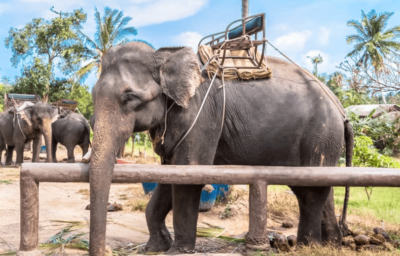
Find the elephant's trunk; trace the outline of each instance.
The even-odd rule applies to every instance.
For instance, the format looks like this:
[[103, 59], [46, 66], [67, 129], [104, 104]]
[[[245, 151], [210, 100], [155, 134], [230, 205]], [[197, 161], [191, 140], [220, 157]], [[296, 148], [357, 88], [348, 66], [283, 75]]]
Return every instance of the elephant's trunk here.
[[116, 124], [122, 122], [115, 115], [111, 115], [108, 111], [101, 111], [105, 113], [96, 113], [96, 120], [94, 130], [94, 134], [92, 146], [92, 154], [90, 170], [90, 226], [90, 255], [99, 255], [103, 256], [105, 251], [106, 224], [107, 214], [107, 206], [109, 195], [109, 193], [117, 151], [120, 144], [120, 138], [123, 132], [121, 128], [125, 125], [118, 126], [121, 130], [115, 129]]
[[46, 120], [48, 121], [43, 121], [43, 124], [42, 133], [45, 141], [47, 158], [46, 162], [53, 162], [52, 153], [52, 131], [51, 120]]

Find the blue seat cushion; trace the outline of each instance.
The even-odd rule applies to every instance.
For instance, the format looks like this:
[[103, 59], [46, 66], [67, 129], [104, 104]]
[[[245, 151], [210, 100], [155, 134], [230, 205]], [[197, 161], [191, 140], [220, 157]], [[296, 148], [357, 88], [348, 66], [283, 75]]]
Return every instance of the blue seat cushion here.
[[14, 94], [10, 93], [9, 95], [8, 93], [8, 96], [11, 100], [11, 98], [18, 99], [28, 99], [32, 100], [36, 99], [36, 96], [35, 95], [21, 94]]
[[[245, 26], [246, 32], [247, 35], [247, 32], [262, 27], [262, 17], [257, 17], [247, 22], [246, 22]], [[233, 39], [242, 36], [243, 30], [243, 26], [241, 26], [237, 28], [233, 30], [231, 30], [228, 34], [228, 39]]]

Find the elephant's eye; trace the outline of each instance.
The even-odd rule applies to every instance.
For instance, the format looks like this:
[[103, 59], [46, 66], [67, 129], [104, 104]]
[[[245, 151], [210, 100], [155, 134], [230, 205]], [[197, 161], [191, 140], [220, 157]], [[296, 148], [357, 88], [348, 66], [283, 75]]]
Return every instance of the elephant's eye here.
[[140, 98], [137, 96], [138, 95], [131, 90], [128, 90], [126, 91], [125, 91], [122, 98], [123, 98], [122, 103], [124, 107], [124, 109], [129, 111], [134, 109], [141, 103]]

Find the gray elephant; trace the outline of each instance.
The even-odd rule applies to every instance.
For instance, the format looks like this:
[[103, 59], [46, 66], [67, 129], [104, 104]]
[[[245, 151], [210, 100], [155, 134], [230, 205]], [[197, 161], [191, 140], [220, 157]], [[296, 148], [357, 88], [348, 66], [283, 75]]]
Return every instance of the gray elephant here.
[[69, 111], [64, 112], [57, 121], [52, 124], [53, 133], [52, 142], [52, 153], [53, 161], [57, 162], [56, 154], [58, 142], [67, 148], [68, 156], [67, 163], [75, 163], [74, 149], [78, 144], [81, 148], [84, 156], [88, 151], [90, 143], [90, 127], [85, 117], [80, 114]]
[[[346, 141], [347, 164], [351, 163], [352, 147], [352, 128], [341, 113], [342, 108], [339, 101], [330, 99], [318, 83], [292, 64], [276, 58], [268, 57], [268, 64], [275, 74], [270, 79], [225, 82], [226, 96], [226, 111], [223, 117], [223, 92], [221, 80], [215, 81], [196, 123], [185, 139], [176, 147], [193, 122], [211, 84], [206, 72], [200, 73], [201, 62], [190, 48], [183, 47], [154, 49], [143, 42], [132, 42], [121, 46], [110, 48], [102, 59], [102, 73], [92, 92], [95, 109], [95, 120], [93, 148], [90, 170], [91, 211], [90, 220], [90, 255], [104, 255], [107, 211], [106, 210], [116, 154], [121, 144], [134, 132], [149, 130], [157, 154], [161, 155], [163, 164], [180, 165], [251, 165], [274, 166], [336, 166], [342, 153], [344, 141]], [[146, 216], [150, 237], [146, 247], [147, 251], [166, 251], [169, 255], [192, 251], [195, 246], [198, 210], [202, 185], [177, 185], [159, 184], [156, 189], [146, 209]], [[335, 216], [331, 187], [292, 187], [300, 205], [300, 218], [297, 241], [301, 244], [332, 242], [340, 246], [342, 237]], [[166, 215], [173, 210], [174, 241], [165, 225]], [[164, 144], [160, 142], [165, 131]]]
[[52, 145], [51, 146], [52, 132], [51, 124], [57, 120], [58, 116], [58, 112], [56, 108], [46, 103], [38, 103], [34, 104], [24, 103], [25, 104], [16, 109], [10, 109], [0, 116], [0, 156], [1, 158], [1, 153], [7, 145], [7, 149], [6, 165], [12, 164], [13, 151], [14, 147], [17, 153], [16, 164], [19, 165], [23, 162], [24, 144], [33, 140], [33, 149], [32, 162], [38, 162], [41, 144], [41, 134], [44, 138], [47, 151], [47, 162], [51, 162], [53, 161], [51, 153]]

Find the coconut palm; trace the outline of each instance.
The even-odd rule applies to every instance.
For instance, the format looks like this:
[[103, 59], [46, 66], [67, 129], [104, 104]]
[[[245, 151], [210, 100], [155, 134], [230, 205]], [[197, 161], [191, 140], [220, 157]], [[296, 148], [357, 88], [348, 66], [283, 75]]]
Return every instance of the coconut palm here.
[[308, 56], [306, 57], [311, 59], [311, 62], [314, 66], [314, 72], [313, 72], [315, 76], [318, 76], [318, 72], [317, 68], [318, 64], [322, 63], [323, 61], [323, 59], [321, 55], [319, 53], [318, 56], [316, 56], [312, 57]]
[[355, 43], [354, 48], [347, 56], [350, 57], [361, 56], [357, 64], [367, 66], [367, 64], [371, 63], [377, 73], [382, 67], [383, 63], [383, 59], [392, 54], [397, 55], [399, 54], [396, 52], [400, 50], [400, 42], [394, 40], [400, 37], [400, 26], [396, 26], [392, 28], [385, 30], [388, 20], [395, 13], [391, 12], [385, 12], [378, 15], [374, 9], [366, 15], [362, 10], [362, 18], [361, 22], [356, 20], [351, 20], [347, 22], [348, 26], [355, 28], [357, 33], [346, 37], [347, 43], [350, 44]]
[[132, 18], [128, 16], [124, 17], [123, 12], [116, 9], [113, 10], [108, 7], [105, 7], [103, 17], [99, 12], [96, 7], [95, 12], [95, 20], [97, 24], [97, 30], [94, 36], [94, 40], [79, 30], [78, 33], [81, 38], [84, 42], [86, 47], [86, 59], [82, 60], [86, 64], [77, 71], [71, 78], [72, 80], [83, 81], [94, 69], [99, 76], [101, 72], [101, 62], [102, 58], [110, 47], [127, 43], [130, 37], [137, 34], [137, 30], [133, 27], [126, 27], [129, 22]]

